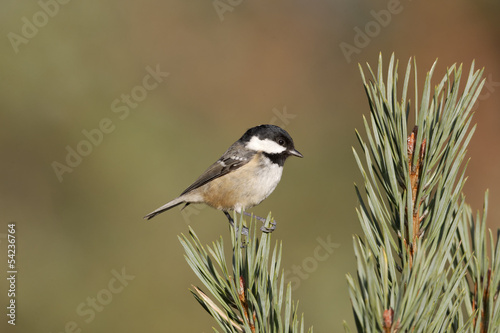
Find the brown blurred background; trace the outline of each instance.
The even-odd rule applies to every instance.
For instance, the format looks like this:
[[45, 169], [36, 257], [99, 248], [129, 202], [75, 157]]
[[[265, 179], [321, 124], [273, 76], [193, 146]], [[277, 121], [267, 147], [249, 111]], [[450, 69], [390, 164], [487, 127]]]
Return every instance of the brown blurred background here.
[[[464, 190], [473, 209], [481, 209], [485, 189], [490, 188], [489, 226], [500, 227], [500, 193], [498, 133], [500, 122], [500, 47], [499, 2], [492, 0], [470, 1], [218, 1], [124, 1], [92, 2], [53, 0], [25, 3], [3, 0], [0, 11], [2, 36], [0, 104], [1, 108], [0, 277], [5, 274], [7, 222], [17, 222], [17, 331], [22, 332], [163, 332], [210, 332], [214, 322], [187, 291], [191, 284], [201, 285], [186, 263], [176, 235], [187, 232], [189, 222], [205, 244], [228, 234], [227, 220], [220, 212], [196, 206], [189, 217], [175, 209], [146, 223], [141, 217], [177, 195], [249, 127], [263, 123], [274, 123], [288, 129], [305, 159], [289, 159], [281, 183], [271, 197], [252, 211], [264, 217], [271, 209], [279, 224], [273, 238], [284, 242], [283, 267], [294, 286], [294, 296], [304, 313], [307, 327], [313, 325], [317, 332], [342, 332], [343, 319], [354, 329], [345, 273], [356, 273], [351, 234], [360, 232], [354, 208], [358, 205], [352, 184], [362, 182], [350, 148], [357, 145], [353, 129], [362, 129], [362, 114], [370, 113], [356, 63], [376, 65], [378, 53], [382, 51], [386, 65], [392, 52], [400, 59], [401, 77], [409, 57], [416, 56], [421, 83], [432, 63], [439, 57], [435, 80], [441, 79], [447, 66], [462, 62], [467, 73], [473, 58], [485, 71], [486, 85], [481, 95], [474, 120], [479, 126], [469, 149], [468, 182]], [[7, 286], [3, 277], [0, 283], [0, 331], [13, 328], [6, 324]], [[318, 246], [329, 241], [337, 246], [327, 258], [316, 256]], [[68, 147], [82, 150], [87, 156], [67, 162]], [[95, 145], [85, 145], [86, 133], [94, 133]], [[348, 54], [340, 49], [347, 44], [358, 49]], [[66, 166], [57, 177], [53, 162]], [[369, 38], [355, 37], [368, 27]], [[160, 73], [156, 80], [146, 75], [157, 69]], [[121, 96], [133, 94], [128, 103]], [[94, 130], [101, 126], [102, 137]]]

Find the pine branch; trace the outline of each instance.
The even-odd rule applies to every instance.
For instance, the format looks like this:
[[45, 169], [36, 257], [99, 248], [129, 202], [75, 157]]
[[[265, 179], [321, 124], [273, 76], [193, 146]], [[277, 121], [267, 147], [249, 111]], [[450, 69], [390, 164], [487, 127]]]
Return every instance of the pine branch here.
[[[181, 235], [179, 239], [185, 251], [185, 259], [213, 297], [211, 298], [199, 288], [194, 286], [192, 293], [204, 309], [208, 311], [224, 332], [304, 332], [304, 324], [303, 315], [299, 317], [298, 312], [298, 303], [292, 301], [291, 283], [287, 285], [285, 293], [283, 272], [280, 272], [282, 249], [281, 244], [275, 244], [271, 253], [271, 233], [262, 233], [260, 239], [256, 237], [257, 231], [255, 225], [249, 227], [249, 236], [244, 236], [231, 227], [232, 258], [230, 266], [226, 260], [224, 244], [222, 237], [210, 246], [203, 246], [195, 232], [190, 227], [189, 236]], [[243, 222], [242, 216], [237, 224], [237, 230], [242, 230]], [[270, 227], [271, 218], [270, 213], [265, 225]], [[313, 332], [311, 328], [308, 332]]]
[[[398, 63], [392, 55], [384, 80], [381, 55], [376, 73], [367, 65], [370, 81], [360, 69], [371, 112], [369, 121], [364, 117], [366, 140], [356, 131], [362, 150], [362, 155], [353, 149], [354, 155], [364, 180], [364, 189], [356, 188], [360, 206], [357, 212], [365, 237], [354, 236], [354, 247], [358, 265], [356, 279], [348, 275], [349, 289], [358, 332], [486, 332], [493, 322], [497, 324], [500, 306], [496, 303], [499, 277], [497, 252], [489, 253], [494, 265], [490, 268], [487, 257], [482, 257], [487, 238], [476, 239], [474, 246], [466, 242], [468, 226], [466, 216], [470, 209], [465, 203], [462, 192], [466, 178], [464, 161], [467, 147], [476, 126], [471, 127], [472, 107], [482, 88], [482, 71], [476, 71], [473, 63], [464, 88], [460, 88], [463, 66], [452, 65], [433, 90], [430, 85], [436, 63], [427, 74], [421, 97], [418, 93], [417, 70], [414, 62], [415, 98], [414, 123], [410, 122], [411, 103], [407, 96], [412, 68], [411, 59], [407, 65], [401, 94], [398, 93]], [[480, 262], [477, 268], [472, 268], [476, 262]], [[475, 286], [476, 290], [471, 292], [470, 286]], [[493, 236], [489, 239], [493, 248]], [[471, 330], [477, 326], [483, 330]]]
[[[482, 216], [478, 213], [475, 218], [470, 207], [466, 206], [463, 213], [463, 223], [459, 226], [458, 233], [458, 239], [461, 241], [456, 243], [456, 250], [464, 254], [473, 253], [473, 259], [468, 267], [468, 273], [466, 278], [463, 282], [463, 288], [468, 291], [468, 296], [464, 302], [467, 316], [466, 320], [472, 321], [470, 332], [493, 332], [500, 329], [500, 300], [498, 299], [500, 284], [500, 248], [499, 241], [500, 229], [497, 233], [496, 244], [491, 230], [486, 231], [486, 221], [488, 202], [488, 192], [485, 193], [485, 203]], [[490, 251], [488, 255], [488, 248]]]
[[[433, 90], [431, 84], [435, 63], [427, 74], [421, 97], [418, 92], [416, 64], [410, 60], [407, 65], [401, 93], [398, 92], [398, 63], [392, 56], [384, 79], [381, 57], [375, 74], [368, 64], [369, 81], [360, 67], [371, 111], [369, 120], [363, 117], [366, 140], [356, 131], [362, 150], [360, 154], [352, 149], [363, 178], [363, 187], [355, 186], [360, 204], [357, 213], [364, 235], [352, 238], [358, 267], [356, 276], [347, 276], [352, 307], [358, 332], [472, 332], [476, 333], [495, 332], [500, 328], [500, 257], [499, 230], [495, 238], [491, 230], [486, 231], [487, 193], [483, 214], [474, 216], [462, 193], [465, 182], [465, 155], [476, 126], [471, 127], [472, 107], [483, 86], [482, 71], [475, 70], [473, 64], [462, 89], [462, 66], [451, 66]], [[271, 234], [264, 233], [257, 239], [255, 226], [250, 225], [248, 238], [231, 228], [232, 263], [227, 262], [222, 238], [211, 246], [203, 246], [194, 231], [190, 228], [189, 236], [181, 235], [179, 239], [185, 250], [187, 262], [207, 289], [207, 293], [194, 286], [192, 294], [225, 332], [304, 332], [304, 319], [297, 314], [298, 305], [292, 301], [290, 283], [284, 288], [284, 274], [280, 273], [281, 245], [276, 243], [271, 254]], [[415, 80], [415, 107], [411, 106], [408, 90], [412, 69]], [[244, 222], [241, 216], [236, 230], [242, 230]], [[410, 120], [410, 113], [414, 113], [414, 120]], [[267, 225], [272, 221], [268, 215]], [[350, 331], [344, 322], [345, 331]]]

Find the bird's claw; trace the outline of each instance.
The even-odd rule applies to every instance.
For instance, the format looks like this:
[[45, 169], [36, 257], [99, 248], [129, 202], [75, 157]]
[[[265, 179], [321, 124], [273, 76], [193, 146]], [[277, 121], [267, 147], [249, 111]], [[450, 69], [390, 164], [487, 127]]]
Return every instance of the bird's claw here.
[[[238, 233], [238, 229], [229, 213], [225, 212], [224, 213], [228, 219], [228, 220], [231, 225], [236, 231], [236, 233]], [[245, 236], [248, 236], [248, 228], [246, 226], [242, 226], [242, 229], [241, 234]]]
[[[265, 225], [260, 228], [261, 231], [266, 233], [270, 233], [274, 231], [276, 228], [277, 224], [275, 220], [271, 220], [270, 223], [271, 226], [270, 227], [266, 227]], [[262, 222], [265, 223], [265, 222], [266, 221]]]
[[254, 218], [264, 224], [264, 226], [261, 227], [260, 230], [266, 233], [270, 233], [274, 231], [276, 228], [276, 222], [277, 221], [273, 220], [270, 221], [271, 227], [265, 227], [265, 224], [267, 221], [267, 219], [259, 216], [253, 215], [247, 212], [243, 212], [243, 214]]
[[[244, 226], [242, 226], [241, 234], [245, 236], [248, 236], [248, 228]], [[237, 232], [238, 232], [238, 228], [235, 228]]]
[[[265, 225], [267, 221], [268, 220], [259, 216], [256, 216], [246, 212], [243, 212], [244, 215], [250, 216], [254, 218], [264, 224], [260, 229], [262, 232], [269, 233], [273, 232], [276, 228], [277, 224], [275, 220], [271, 220], [270, 223], [271, 227], [266, 227]], [[229, 213], [225, 212], [224, 213], [228, 219], [230, 224], [238, 231], [238, 228], [236, 227], [234, 222], [232, 218]], [[247, 236], [248, 236], [248, 228], [244, 226], [242, 228], [241, 234]]]
[[265, 233], [269, 233], [273, 232], [276, 228], [276, 223], [272, 224], [272, 227], [269, 228], [264, 226], [261, 227], [260, 230]]

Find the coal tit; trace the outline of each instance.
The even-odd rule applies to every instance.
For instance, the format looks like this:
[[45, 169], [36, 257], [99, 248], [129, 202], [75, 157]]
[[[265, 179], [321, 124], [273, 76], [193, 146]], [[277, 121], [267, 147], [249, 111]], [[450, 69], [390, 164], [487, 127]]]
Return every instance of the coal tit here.
[[[225, 153], [213, 164], [191, 185], [178, 197], [160, 207], [144, 217], [148, 220], [161, 213], [180, 204], [203, 203], [224, 212], [230, 223], [235, 225], [228, 211], [233, 210], [240, 214], [248, 214], [245, 210], [257, 205], [269, 196], [276, 187], [281, 178], [285, 161], [290, 156], [304, 157], [301, 153], [296, 150], [291, 136], [283, 129], [274, 125], [260, 125], [247, 130], [242, 137], [229, 147]], [[260, 228], [266, 232], [274, 230], [274, 226], [270, 228]]]

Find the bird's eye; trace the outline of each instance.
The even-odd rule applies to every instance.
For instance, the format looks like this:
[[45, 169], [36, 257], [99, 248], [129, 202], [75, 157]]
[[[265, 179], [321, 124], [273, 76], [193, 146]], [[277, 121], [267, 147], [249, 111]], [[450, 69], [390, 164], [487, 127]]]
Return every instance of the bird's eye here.
[[278, 141], [279, 145], [283, 145], [282, 146], [286, 143], [285, 142], [283, 139], [279, 139]]

